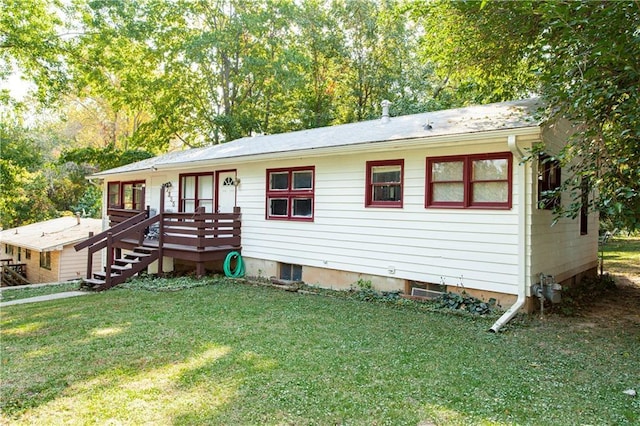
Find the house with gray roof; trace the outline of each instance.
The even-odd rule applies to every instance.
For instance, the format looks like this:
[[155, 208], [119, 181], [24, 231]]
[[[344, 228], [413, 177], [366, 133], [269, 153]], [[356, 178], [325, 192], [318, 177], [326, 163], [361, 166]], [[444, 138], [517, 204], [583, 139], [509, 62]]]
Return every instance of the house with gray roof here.
[[[4, 273], [8, 269], [19, 271], [29, 283], [55, 283], [86, 278], [87, 252], [78, 252], [74, 251], [74, 245], [87, 239], [91, 233], [96, 234], [101, 233], [103, 226], [101, 219], [85, 218], [66, 216], [0, 231], [0, 254], [1, 266]], [[101, 270], [100, 255], [96, 254], [94, 261], [94, 271]], [[11, 277], [2, 275], [9, 282]]]
[[[201, 211], [220, 215], [241, 208], [241, 254], [248, 275], [303, 281], [308, 284], [334, 288], [348, 288], [360, 280], [370, 281], [376, 289], [426, 297], [445, 291], [463, 291], [485, 300], [494, 299], [503, 307], [511, 307], [508, 316], [543, 294], [557, 293], [558, 285], [541, 293], [539, 284], [574, 282], [597, 268], [598, 217], [586, 212], [575, 219], [554, 219], [550, 203], [542, 195], [558, 186], [565, 171], [554, 161], [522, 161], [534, 145], [543, 144], [547, 153], [557, 153], [575, 129], [565, 123], [543, 123], [538, 119], [538, 98], [392, 117], [385, 103], [381, 119], [272, 135], [250, 136], [223, 144], [171, 153], [95, 174], [91, 177], [103, 179], [105, 216], [110, 208], [140, 211], [149, 206], [151, 212], [187, 213]], [[162, 269], [180, 268], [179, 261], [166, 258]], [[552, 202], [568, 202], [567, 196]]]

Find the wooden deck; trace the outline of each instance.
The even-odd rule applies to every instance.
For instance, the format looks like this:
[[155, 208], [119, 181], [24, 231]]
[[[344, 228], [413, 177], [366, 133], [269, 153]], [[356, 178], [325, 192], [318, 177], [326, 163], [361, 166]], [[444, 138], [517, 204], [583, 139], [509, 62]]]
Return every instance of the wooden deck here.
[[31, 284], [26, 278], [26, 264], [22, 263], [14, 264], [13, 259], [9, 258], [10, 259], [0, 259], [0, 286], [13, 286]]
[[[163, 271], [163, 257], [196, 262], [196, 275], [201, 276], [205, 273], [204, 263], [211, 261], [224, 259], [230, 252], [241, 251], [241, 210], [236, 206], [233, 213], [206, 213], [203, 208], [193, 213], [162, 212], [152, 216], [149, 208], [143, 212], [120, 209], [109, 209], [110, 228], [98, 235], [94, 236], [75, 246], [76, 250], [89, 248], [87, 275], [88, 281], [92, 278], [91, 267], [92, 254], [98, 250], [107, 249], [106, 273], [99, 275], [108, 281], [112, 275], [112, 265], [123, 259], [122, 250], [130, 251], [144, 249], [150, 249], [157, 253], [158, 271]], [[114, 267], [118, 274], [122, 274], [126, 272]], [[122, 275], [119, 275], [115, 281], [121, 281]], [[110, 288], [106, 285], [99, 287]]]

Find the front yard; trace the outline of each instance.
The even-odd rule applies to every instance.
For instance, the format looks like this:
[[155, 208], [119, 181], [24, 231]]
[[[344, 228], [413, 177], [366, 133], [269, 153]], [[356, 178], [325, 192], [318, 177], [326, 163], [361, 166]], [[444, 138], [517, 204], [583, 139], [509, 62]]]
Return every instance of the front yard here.
[[487, 332], [495, 319], [424, 311], [415, 307], [363, 302], [351, 299], [298, 294], [221, 280], [209, 280], [208, 285], [176, 291], [146, 291], [133, 286], [77, 298], [6, 307], [1, 312], [2, 424], [217, 424], [234, 425], [293, 424], [297, 425], [374, 424], [409, 425], [504, 424], [554, 425], [559, 424], [640, 424], [640, 399], [623, 393], [632, 388], [640, 393], [640, 327], [556, 316], [521, 318], [506, 327], [508, 332], [496, 334]]
[[8, 302], [16, 300], [64, 292], [78, 290], [80, 283], [76, 281], [77, 282], [70, 282], [50, 284], [37, 284], [18, 288], [6, 287], [0, 288], [0, 302]]

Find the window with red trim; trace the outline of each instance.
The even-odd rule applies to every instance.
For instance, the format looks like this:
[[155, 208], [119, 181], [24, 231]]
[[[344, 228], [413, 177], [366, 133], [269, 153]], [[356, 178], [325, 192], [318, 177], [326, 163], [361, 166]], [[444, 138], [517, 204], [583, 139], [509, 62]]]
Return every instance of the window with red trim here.
[[145, 195], [145, 181], [132, 181], [128, 182], [110, 182], [107, 184], [108, 188], [107, 195], [107, 204], [109, 208], [118, 208], [130, 210], [135, 210], [142, 211], [143, 207]]
[[401, 208], [403, 205], [403, 184], [404, 160], [400, 159], [398, 160], [372, 161], [366, 162], [366, 195], [365, 206], [370, 207], [386, 207]]
[[267, 169], [266, 208], [266, 215], [267, 219], [313, 221], [314, 213], [314, 185], [315, 167], [297, 167], [293, 168]]
[[120, 208], [122, 203], [121, 204], [120, 191], [120, 182], [108, 182], [108, 198], [107, 203], [108, 207], [115, 208]]
[[182, 174], [179, 178], [180, 183], [179, 192], [179, 211], [184, 212], [194, 212], [200, 207], [204, 207], [205, 211], [209, 213], [213, 212], [214, 186], [214, 177], [213, 173], [202, 173], [198, 174]]
[[487, 208], [504, 209], [511, 208], [512, 202], [512, 155], [508, 153], [487, 154], [426, 158], [426, 194], [425, 207], [474, 208]]

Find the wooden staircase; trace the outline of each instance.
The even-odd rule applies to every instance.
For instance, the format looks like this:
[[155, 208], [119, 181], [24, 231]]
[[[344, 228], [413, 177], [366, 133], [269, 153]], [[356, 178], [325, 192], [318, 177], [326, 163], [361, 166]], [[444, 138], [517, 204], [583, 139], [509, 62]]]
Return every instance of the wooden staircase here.
[[[145, 211], [142, 211], [101, 233], [97, 235], [90, 235], [88, 239], [74, 246], [76, 251], [88, 248], [86, 278], [83, 279], [82, 288], [98, 291], [106, 290], [120, 284], [145, 269], [153, 262], [159, 259], [161, 249], [144, 246], [144, 236], [146, 229], [159, 221], [159, 216], [149, 218], [149, 208]], [[93, 272], [92, 264], [93, 254], [106, 248], [106, 265], [103, 272]], [[128, 251], [122, 250], [118, 244], [127, 239], [135, 240], [137, 245]]]
[[10, 267], [14, 265], [5, 265], [0, 270], [0, 286], [13, 286], [26, 285], [31, 284], [25, 277]]
[[113, 258], [113, 264], [106, 267], [106, 271], [102, 272], [94, 273], [92, 277], [83, 279], [82, 288], [97, 291], [106, 290], [124, 282], [135, 275], [144, 270], [153, 262], [157, 260], [159, 256], [159, 252], [157, 248], [141, 246], [134, 248], [132, 252], [123, 253], [120, 258]]
[[[205, 275], [205, 262], [222, 261], [231, 251], [241, 251], [241, 215], [239, 207], [234, 207], [233, 213], [206, 213], [204, 207], [200, 207], [194, 212], [164, 212], [165, 184], [161, 187], [160, 208], [157, 214], [151, 216], [149, 207], [142, 211], [111, 208], [107, 210], [110, 221], [110, 228], [96, 235], [90, 234], [87, 239], [73, 246], [76, 251], [87, 249], [87, 271], [83, 286], [91, 290], [102, 291], [122, 283], [146, 268], [153, 262], [157, 260], [157, 271], [163, 271], [163, 261], [165, 257], [196, 263], [196, 273], [199, 277]], [[93, 272], [93, 255], [103, 250], [107, 251], [104, 272]]]

